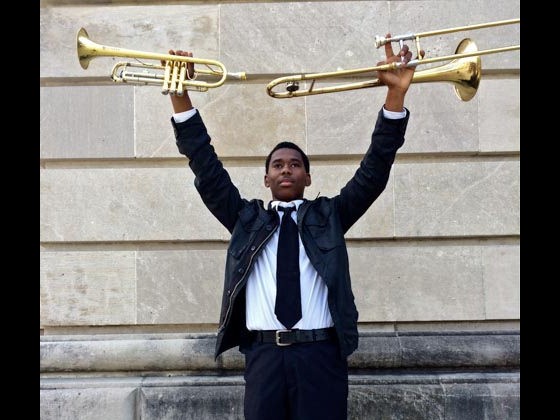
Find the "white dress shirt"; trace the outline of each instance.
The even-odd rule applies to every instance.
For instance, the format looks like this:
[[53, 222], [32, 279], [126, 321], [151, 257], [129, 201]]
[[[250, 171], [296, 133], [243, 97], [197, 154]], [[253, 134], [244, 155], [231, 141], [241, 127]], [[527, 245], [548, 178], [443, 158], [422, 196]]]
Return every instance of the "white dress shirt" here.
[[[277, 249], [280, 229], [276, 229], [257, 259], [247, 281], [246, 290], [246, 321], [248, 330], [272, 330], [285, 329], [284, 325], [278, 320], [274, 312], [276, 292]], [[328, 306], [327, 299], [328, 292], [325, 283], [310, 263], [300, 238], [299, 246], [300, 284], [302, 317], [292, 328], [297, 329], [315, 329], [334, 326]], [[289, 204], [277, 201], [273, 201], [270, 205], [273, 209]], [[303, 200], [294, 200], [290, 204], [299, 207]], [[289, 215], [297, 222], [296, 211]], [[278, 212], [280, 218], [284, 217], [284, 212]]]

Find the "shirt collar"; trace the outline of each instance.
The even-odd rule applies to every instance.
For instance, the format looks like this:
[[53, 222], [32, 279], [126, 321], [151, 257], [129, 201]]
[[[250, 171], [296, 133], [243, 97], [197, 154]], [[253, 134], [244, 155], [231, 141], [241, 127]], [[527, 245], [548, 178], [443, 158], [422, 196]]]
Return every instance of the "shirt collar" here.
[[285, 202], [277, 200], [270, 202], [269, 207], [270, 208], [276, 210], [278, 206], [283, 207], [289, 207], [295, 205], [296, 207], [296, 212], [299, 207], [304, 201], [303, 199], [299, 199], [288, 202]]

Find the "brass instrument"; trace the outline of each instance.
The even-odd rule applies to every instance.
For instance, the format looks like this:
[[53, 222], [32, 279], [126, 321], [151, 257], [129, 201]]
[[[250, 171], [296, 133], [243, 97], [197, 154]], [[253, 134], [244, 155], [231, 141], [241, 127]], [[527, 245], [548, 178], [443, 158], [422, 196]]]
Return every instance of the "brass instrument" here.
[[[350, 76], [378, 71], [391, 70], [403, 67], [413, 67], [423, 64], [453, 60], [447, 64], [422, 71], [416, 71], [413, 76], [412, 83], [445, 81], [453, 83], [456, 95], [463, 101], [468, 101], [474, 97], [478, 88], [481, 76], [481, 63], [480, 56], [490, 54], [519, 50], [521, 46], [515, 45], [478, 51], [475, 42], [468, 38], [462, 40], [456, 49], [455, 54], [440, 57], [426, 58], [421, 56], [420, 38], [439, 34], [519, 23], [521, 19], [512, 19], [468, 26], [464, 26], [414, 34], [395, 36], [388, 38], [376, 36], [375, 41], [376, 49], [390, 42], [399, 42], [402, 49], [403, 41], [408, 40], [414, 40], [417, 52], [417, 59], [410, 60], [407, 64], [397, 62], [371, 67], [320, 73], [303, 74], [280, 77], [271, 81], [266, 88], [269, 95], [274, 98], [288, 98], [382, 86], [379, 79], [351, 83], [341, 84], [314, 89], [317, 80]], [[299, 81], [311, 81], [309, 87], [304, 90], [299, 90]], [[286, 92], [278, 92], [274, 90], [278, 85], [286, 83]]]
[[[82, 27], [77, 33], [77, 51], [80, 64], [83, 69], [87, 69], [91, 58], [103, 56], [125, 57], [138, 59], [138, 63], [120, 62], [115, 64], [111, 73], [112, 80], [118, 83], [126, 83], [144, 85], [157, 85], [162, 86], [162, 94], [175, 94], [181, 97], [185, 90], [190, 90], [204, 92], [211, 88], [216, 88], [222, 86], [227, 78], [246, 80], [246, 72], [228, 73], [225, 67], [220, 61], [167, 54], [153, 53], [101, 45], [91, 41], [86, 30]], [[189, 76], [186, 68], [189, 63], [203, 66], [203, 68], [195, 68], [193, 77]], [[157, 60], [159, 64], [142, 63], [139, 59]], [[130, 71], [129, 68], [139, 68], [143, 71]], [[197, 80], [199, 75], [209, 80]], [[160, 64], [165, 61], [165, 65]]]

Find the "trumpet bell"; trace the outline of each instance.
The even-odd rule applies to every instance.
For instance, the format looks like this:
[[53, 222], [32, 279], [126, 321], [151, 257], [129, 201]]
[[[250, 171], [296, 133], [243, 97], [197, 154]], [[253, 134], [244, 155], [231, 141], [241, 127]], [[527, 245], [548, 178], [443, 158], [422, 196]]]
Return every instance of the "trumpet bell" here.
[[84, 28], [80, 28], [77, 35], [77, 50], [79, 62], [83, 69], [87, 69], [90, 61], [94, 56], [91, 52], [93, 47], [95, 43], [91, 42], [87, 32]]

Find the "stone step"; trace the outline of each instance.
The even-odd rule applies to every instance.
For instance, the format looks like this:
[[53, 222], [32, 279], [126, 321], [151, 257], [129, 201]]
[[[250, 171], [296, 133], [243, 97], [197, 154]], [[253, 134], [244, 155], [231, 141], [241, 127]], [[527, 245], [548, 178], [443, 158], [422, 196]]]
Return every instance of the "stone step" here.
[[[235, 348], [226, 352], [215, 361], [213, 357], [215, 334], [104, 334], [83, 336], [42, 336], [41, 344], [40, 412], [43, 420], [86, 419], [187, 419], [200, 420], [243, 419], [243, 401], [244, 389], [242, 356]], [[519, 331], [455, 332], [360, 333], [360, 347], [349, 359], [350, 370], [348, 420], [400, 419], [423, 420], [514, 420], [520, 417]]]

